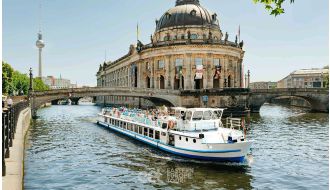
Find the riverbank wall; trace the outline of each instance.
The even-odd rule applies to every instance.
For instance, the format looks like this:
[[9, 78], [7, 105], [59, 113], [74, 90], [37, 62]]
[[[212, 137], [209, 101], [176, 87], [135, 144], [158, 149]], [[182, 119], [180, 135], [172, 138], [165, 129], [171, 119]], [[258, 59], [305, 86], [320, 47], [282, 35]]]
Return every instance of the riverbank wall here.
[[24, 152], [25, 136], [27, 132], [30, 125], [31, 119], [32, 117], [30, 108], [27, 108], [20, 112], [17, 122], [17, 126], [15, 135], [15, 139], [13, 141], [13, 145], [10, 149], [10, 157], [5, 159], [6, 167], [6, 176], [2, 176], [2, 189], [5, 190], [19, 190], [23, 189], [24, 166]]

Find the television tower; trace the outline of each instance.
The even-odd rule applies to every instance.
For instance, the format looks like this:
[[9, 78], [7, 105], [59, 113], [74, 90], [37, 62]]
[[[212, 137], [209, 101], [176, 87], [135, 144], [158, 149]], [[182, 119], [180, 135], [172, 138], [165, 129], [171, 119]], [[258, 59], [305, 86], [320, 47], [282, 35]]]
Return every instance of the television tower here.
[[42, 39], [41, 26], [40, 28], [41, 22], [41, 2], [39, 5], [39, 12], [40, 10], [39, 17], [39, 25], [38, 40], [36, 41], [36, 45], [39, 50], [39, 66], [38, 77], [42, 78], [42, 48], [46, 47], [45, 46], [45, 44], [43, 40]]

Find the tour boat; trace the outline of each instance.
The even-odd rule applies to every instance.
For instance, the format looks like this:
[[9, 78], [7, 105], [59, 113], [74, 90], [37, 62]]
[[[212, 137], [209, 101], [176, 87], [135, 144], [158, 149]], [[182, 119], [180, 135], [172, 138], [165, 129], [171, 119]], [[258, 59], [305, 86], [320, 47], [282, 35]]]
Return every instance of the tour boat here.
[[225, 126], [221, 120], [224, 109], [216, 108], [187, 108], [177, 107], [175, 108], [169, 108], [173, 111], [167, 111], [167, 108], [161, 109], [151, 112], [137, 109], [117, 108], [103, 108], [101, 112], [98, 116], [97, 123], [110, 129], [167, 152], [184, 157], [202, 160], [222, 161], [239, 162], [243, 162], [252, 145], [252, 141], [247, 140], [245, 133], [245, 127], [241, 128], [240, 119], [232, 118], [228, 118]]

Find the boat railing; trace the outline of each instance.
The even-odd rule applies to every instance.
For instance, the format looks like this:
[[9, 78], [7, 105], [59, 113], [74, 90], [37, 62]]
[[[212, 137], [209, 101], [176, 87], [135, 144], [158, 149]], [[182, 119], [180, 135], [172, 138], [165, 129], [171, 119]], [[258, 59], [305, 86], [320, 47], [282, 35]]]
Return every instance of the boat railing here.
[[235, 129], [241, 130], [242, 125], [241, 127], [241, 125], [242, 123], [240, 118], [235, 118], [227, 117], [226, 120], [226, 128]]
[[125, 119], [123, 120], [133, 121], [137, 123], [148, 125], [150, 126], [161, 127], [163, 122], [159, 120], [153, 120], [144, 115], [139, 114], [135, 113], [128, 112], [124, 112], [118, 115], [118, 114], [110, 112], [110, 116], [112, 116], [118, 118]]

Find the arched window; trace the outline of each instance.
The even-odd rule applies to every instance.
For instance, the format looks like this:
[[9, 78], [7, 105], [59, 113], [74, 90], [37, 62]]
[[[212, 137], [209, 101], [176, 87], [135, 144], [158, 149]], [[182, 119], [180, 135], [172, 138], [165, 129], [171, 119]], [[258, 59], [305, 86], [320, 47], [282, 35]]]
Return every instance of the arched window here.
[[197, 14], [196, 10], [193, 10], [189, 13], [193, 16], [196, 16], [196, 12]]
[[185, 39], [185, 35], [183, 33], [181, 36], [181, 39]]
[[166, 19], [170, 19], [171, 18], [171, 14], [170, 13], [166, 13], [165, 16]]

